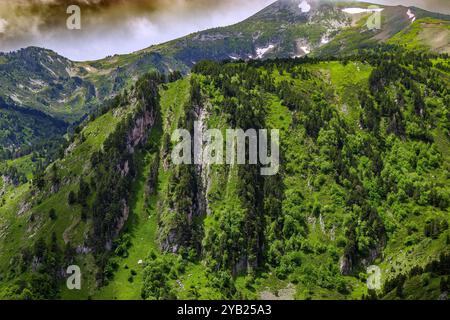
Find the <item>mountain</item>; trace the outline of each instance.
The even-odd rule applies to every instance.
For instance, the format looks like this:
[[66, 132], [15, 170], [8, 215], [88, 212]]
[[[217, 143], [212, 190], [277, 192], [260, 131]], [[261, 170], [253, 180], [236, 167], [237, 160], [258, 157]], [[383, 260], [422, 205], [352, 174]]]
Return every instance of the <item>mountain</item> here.
[[91, 83], [82, 79], [83, 71], [72, 62], [51, 51], [33, 47], [10, 53], [4, 53], [0, 55], [0, 72], [2, 83], [0, 94], [4, 100], [10, 104], [35, 109], [52, 116], [58, 119], [72, 121], [78, 120], [86, 112], [89, 102], [96, 96], [95, 89]]
[[[144, 76], [105, 107], [101, 113], [73, 136], [65, 154], [28, 182], [12, 188], [9, 175], [4, 178], [1, 217], [0, 265], [2, 296], [21, 298], [167, 299], [172, 298], [270, 298], [277, 294], [285, 298], [343, 299], [367, 296], [436, 299], [443, 293], [438, 285], [447, 281], [449, 231], [448, 226], [448, 123], [445, 112], [448, 99], [449, 77], [441, 57], [428, 57], [390, 46], [365, 51], [349, 60], [292, 59], [258, 62], [199, 63], [188, 77], [170, 83], [155, 72]], [[194, 121], [200, 121], [203, 128], [280, 128], [280, 171], [276, 176], [260, 176], [260, 166], [174, 165], [170, 156], [177, 143], [170, 138], [175, 128], [185, 128], [192, 133]], [[84, 270], [82, 291], [70, 291], [64, 285], [62, 265], [78, 264]], [[377, 264], [385, 276], [382, 290], [367, 292], [365, 267]]]
[[[292, 0], [282, 0], [276, 2], [265, 9], [244, 21], [234, 25], [202, 31], [164, 44], [153, 46], [131, 55], [126, 55], [121, 58], [106, 58], [104, 63], [121, 61], [122, 66], [127, 59], [138, 60], [151, 53], [158, 54], [164, 57], [173, 57], [178, 61], [190, 68], [198, 61], [208, 59], [217, 61], [259, 58], [265, 59], [303, 56], [307, 54], [312, 55], [321, 55], [323, 49], [339, 45], [333, 54], [345, 53], [351, 49], [355, 50], [364, 45], [386, 42], [399, 32], [410, 28], [412, 24], [420, 29], [423, 25], [422, 19], [434, 19], [441, 24], [439, 28], [442, 32], [443, 42], [448, 41], [448, 23], [450, 16], [425, 11], [414, 7], [394, 6], [379, 6], [381, 13], [381, 22], [380, 29], [368, 30], [366, 23], [368, 18], [373, 12], [367, 12], [353, 13], [350, 8], [368, 9], [371, 5], [366, 3], [317, 1], [308, 1], [308, 7], [301, 7], [302, 1]], [[358, 39], [354, 39], [356, 33], [360, 34]], [[440, 49], [431, 46], [427, 49]], [[343, 41], [349, 45], [342, 45]], [[448, 52], [444, 48], [441, 52]], [[355, 40], [362, 41], [356, 44]]]
[[[30, 48], [36, 61], [44, 58], [49, 71], [38, 63], [32, 71], [48, 84], [54, 72], [69, 95], [72, 76], [95, 86], [94, 112], [66, 135], [67, 140], [50, 160], [45, 153], [32, 153], [0, 163], [0, 298], [31, 299], [340, 299], [445, 299], [449, 285], [449, 145], [450, 63], [441, 43], [432, 48], [422, 32], [434, 26], [445, 34], [446, 22], [434, 16], [410, 18], [406, 7], [387, 7], [382, 11], [389, 22], [379, 31], [364, 30], [366, 14], [355, 17], [341, 11], [356, 4], [310, 2], [309, 12], [299, 12], [298, 2], [280, 1], [238, 25], [206, 31], [128, 55], [116, 56], [93, 62], [69, 62], [44, 49]], [[251, 165], [212, 164], [176, 165], [172, 160], [180, 142], [172, 136], [177, 128], [193, 134], [196, 127], [205, 134], [207, 129], [278, 129], [280, 162], [274, 175], [262, 176], [263, 164]], [[1, 110], [18, 116], [7, 121], [16, 125], [25, 144], [44, 133], [26, 129], [43, 125], [63, 129], [72, 116], [46, 104], [33, 109], [4, 98]], [[69, 265], [79, 265], [82, 275], [81, 291], [67, 289], [66, 270]], [[377, 266], [382, 274], [380, 287], [368, 290], [368, 266]], [[198, 61], [201, 53], [213, 60], [234, 56], [226, 61]], [[260, 59], [247, 59], [247, 54], [254, 56], [272, 44]], [[340, 22], [348, 26], [338, 32], [330, 30]], [[307, 58], [302, 47], [307, 45], [314, 49]], [[78, 70], [63, 80], [66, 68]], [[27, 77], [25, 68], [12, 75]], [[317, 35], [300, 33], [318, 28]], [[364, 41], [356, 47], [356, 33]], [[11, 53], [7, 65], [14, 62]]]
[[[351, 27], [344, 30], [339, 34], [329, 43], [318, 49], [317, 54], [325, 56], [332, 54], [349, 54], [358, 50], [359, 48], [373, 45], [379, 42], [407, 46], [412, 49], [437, 52], [442, 53], [449, 53], [450, 49], [448, 45], [450, 38], [449, 25], [450, 27], [450, 17], [445, 15], [428, 12], [414, 7], [409, 8], [401, 6], [395, 7], [384, 7], [381, 13], [381, 29], [368, 30], [367, 23], [367, 13], [364, 18], [359, 14], [353, 14], [354, 21]], [[434, 26], [434, 32], [439, 33], [438, 41], [433, 41], [424, 34], [429, 34], [430, 26]], [[402, 36], [408, 32], [409, 37]]]
[[[439, 36], [436, 44], [429, 43], [429, 48], [448, 53], [448, 28], [450, 16], [428, 12], [414, 7], [409, 8], [401, 6], [380, 6], [382, 22], [379, 30], [367, 30], [366, 21], [371, 12], [350, 13], [344, 9], [353, 8], [367, 8], [371, 4], [346, 2], [308, 1], [308, 7], [301, 7], [302, 0], [280, 0], [246, 20], [235, 25], [203, 31], [160, 45], [156, 45], [138, 52], [126, 55], [117, 55], [97, 61], [87, 62], [74, 62], [64, 58], [51, 51], [33, 47], [6, 54], [0, 54], [0, 70], [2, 85], [0, 95], [4, 100], [14, 102], [18, 105], [34, 108], [61, 119], [72, 121], [79, 120], [96, 102], [115, 94], [126, 85], [129, 85], [141, 75], [151, 70], [166, 72], [170, 70], [179, 70], [186, 74], [197, 61], [208, 59], [218, 61], [229, 59], [274, 58], [335, 53], [357, 49], [361, 46], [377, 42], [396, 41], [394, 36], [400, 32], [409, 34], [421, 44], [427, 45], [427, 33], [439, 31]], [[353, 39], [356, 33], [360, 34], [357, 39]], [[436, 28], [429, 32], [430, 27]]]
[[[0, 96], [6, 104], [39, 111], [66, 123], [66, 127], [75, 126], [90, 113], [95, 112], [104, 101], [111, 98], [125, 87], [129, 86], [145, 73], [154, 70], [164, 73], [179, 71], [186, 75], [192, 66], [199, 61], [207, 59], [218, 61], [229, 60], [267, 59], [279, 57], [324, 56], [353, 53], [362, 47], [373, 46], [380, 42], [405, 45], [410, 47], [449, 53], [449, 16], [428, 12], [414, 7], [392, 6], [381, 6], [381, 30], [367, 30], [366, 21], [372, 12], [349, 13], [346, 9], [355, 7], [365, 9], [370, 4], [345, 2], [312, 1], [280, 0], [246, 20], [235, 25], [203, 31], [166, 43], [154, 46], [132, 54], [111, 56], [98, 61], [84, 62], [73, 62], [49, 50], [32, 47], [15, 52], [0, 55]], [[4, 153], [24, 152], [31, 149], [25, 143], [26, 138], [19, 138], [9, 149], [2, 148]], [[1, 146], [10, 145], [10, 141], [0, 138]], [[38, 142], [35, 150], [41, 150]], [[2, 127], [8, 126], [2, 122]]]

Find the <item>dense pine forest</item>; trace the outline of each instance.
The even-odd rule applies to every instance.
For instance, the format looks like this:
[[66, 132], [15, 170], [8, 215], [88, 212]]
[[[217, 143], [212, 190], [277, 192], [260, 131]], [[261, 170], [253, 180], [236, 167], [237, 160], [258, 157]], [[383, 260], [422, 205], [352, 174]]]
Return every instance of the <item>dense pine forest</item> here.
[[[449, 201], [450, 60], [447, 54], [407, 50], [399, 46], [386, 44], [364, 48], [345, 56], [248, 61], [198, 62], [187, 76], [178, 71], [167, 75], [151, 72], [107, 102], [71, 132], [59, 151], [52, 151], [52, 162], [34, 151], [23, 164], [10, 159], [10, 165], [0, 169], [7, 179], [0, 183], [0, 255], [0, 297], [19, 299], [262, 299], [437, 299], [449, 290], [450, 258]], [[172, 139], [173, 130], [180, 128], [193, 132], [195, 121], [200, 121], [203, 129], [280, 129], [280, 171], [274, 176], [260, 176], [260, 165], [173, 165], [171, 154], [177, 142]], [[73, 264], [79, 265], [82, 271], [82, 290], [69, 291], [65, 284], [65, 267]], [[382, 273], [382, 288], [367, 290], [367, 268], [370, 264], [378, 266]], [[39, 162], [30, 175], [30, 162]]]

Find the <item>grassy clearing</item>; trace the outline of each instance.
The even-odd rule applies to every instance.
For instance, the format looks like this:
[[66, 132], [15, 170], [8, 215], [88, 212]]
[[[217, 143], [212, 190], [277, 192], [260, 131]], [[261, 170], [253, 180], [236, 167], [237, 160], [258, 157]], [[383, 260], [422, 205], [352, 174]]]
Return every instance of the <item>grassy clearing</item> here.
[[282, 134], [287, 134], [291, 125], [292, 121], [292, 116], [289, 110], [286, 106], [282, 105], [281, 101], [275, 96], [271, 95], [269, 98], [267, 108], [268, 113], [267, 116], [267, 123], [268, 127], [278, 129], [280, 130]]
[[440, 20], [432, 18], [426, 18], [422, 19], [418, 19], [407, 28], [403, 30], [390, 39], [389, 39], [387, 43], [401, 45], [410, 50], [431, 50], [439, 52], [450, 52], [449, 40], [450, 38], [450, 22], [448, 21]]
[[9, 262], [12, 256], [17, 253], [17, 248], [20, 248], [23, 244], [23, 242], [27, 243], [28, 241], [26, 233], [26, 223], [28, 216], [23, 216], [16, 214], [20, 212], [30, 187], [29, 184], [25, 184], [9, 190], [4, 198], [5, 202], [0, 204], [0, 240], [0, 253], [1, 257], [0, 262], [0, 270], [7, 270]]
[[334, 87], [336, 103], [340, 111], [348, 115], [351, 122], [355, 124], [359, 116], [359, 106], [358, 91], [368, 88], [368, 80], [373, 69], [370, 65], [359, 62], [349, 62], [347, 65], [340, 62], [333, 61], [331, 62], [325, 62], [309, 66], [311, 70], [321, 73], [330, 83]]

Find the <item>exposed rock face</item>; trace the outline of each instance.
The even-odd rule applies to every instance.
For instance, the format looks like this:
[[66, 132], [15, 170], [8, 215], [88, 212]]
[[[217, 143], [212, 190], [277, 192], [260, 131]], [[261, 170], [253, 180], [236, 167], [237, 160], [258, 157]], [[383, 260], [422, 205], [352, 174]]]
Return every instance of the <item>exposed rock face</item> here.
[[[132, 156], [135, 152], [136, 147], [141, 146], [146, 143], [151, 130], [156, 121], [156, 117], [157, 111], [153, 108], [149, 107], [145, 107], [145, 110], [139, 112], [131, 122], [131, 125], [127, 131], [126, 137], [125, 154], [121, 156], [123, 160], [119, 160], [116, 167], [122, 178], [124, 178], [133, 174], [133, 166]], [[121, 212], [119, 216], [115, 218], [114, 224], [112, 227], [112, 231], [105, 243], [106, 250], [111, 250], [114, 238], [119, 236], [129, 217], [130, 213], [130, 209], [128, 199], [123, 198], [120, 202]]]
[[439, 296], [438, 300], [442, 301], [446, 301], [449, 300], [448, 293], [449, 292], [444, 292]]
[[[208, 211], [207, 192], [209, 184], [208, 174], [209, 170], [209, 165], [202, 161], [201, 164], [197, 165], [195, 170], [197, 183], [197, 192], [195, 196], [196, 201], [195, 208], [195, 214], [200, 216], [204, 214]], [[202, 106], [195, 109], [195, 115], [198, 120], [199, 126], [199, 130], [204, 134], [207, 129], [205, 122], [208, 116], [207, 109], [206, 107]]]
[[6, 191], [6, 187], [7, 183], [6, 178], [5, 176], [1, 176], [1, 178], [3, 181], [3, 185], [1, 189], [0, 190], [0, 196], [3, 196], [4, 195]]
[[341, 257], [340, 262], [340, 271], [342, 275], [347, 275], [351, 274], [353, 265], [352, 260], [353, 259], [349, 256], [345, 255]]
[[77, 254], [81, 254], [85, 255], [90, 253], [92, 250], [92, 249], [86, 246], [77, 246], [76, 248], [76, 252]]
[[180, 247], [180, 245], [179, 244], [183, 242], [183, 238], [182, 234], [178, 232], [178, 229], [172, 229], [165, 238], [161, 239], [160, 246], [162, 250], [166, 252], [177, 253]]
[[116, 227], [115, 236], [118, 236], [120, 232], [123, 228], [125, 224], [128, 219], [130, 211], [129, 207], [126, 200], [124, 199], [123, 198], [121, 202], [122, 208], [122, 214], [119, 218]]
[[156, 189], [158, 176], [159, 170], [159, 156], [157, 155], [154, 160], [150, 169], [151, 170], [148, 178], [146, 184], [146, 196], [148, 196], [156, 194]]
[[25, 202], [21, 204], [18, 212], [17, 213], [18, 216], [20, 216], [29, 211], [31, 207], [31, 204], [27, 202]]
[[226, 36], [222, 34], [218, 33], [216, 34], [200, 34], [195, 36], [194, 38], [195, 40], [206, 41], [213, 41], [222, 40], [226, 38]]
[[65, 155], [66, 156], [67, 156], [76, 148], [77, 144], [78, 143], [74, 142], [70, 144], [67, 148], [64, 153]]
[[246, 256], [244, 256], [240, 258], [240, 259], [233, 267], [233, 275], [237, 275], [247, 271], [248, 269], [248, 260]]
[[[129, 154], [134, 154], [136, 147], [141, 144], [145, 143], [149, 135], [150, 130], [153, 126], [156, 120], [156, 112], [153, 110], [149, 111], [144, 111], [142, 115], [138, 117], [134, 120], [134, 125], [129, 134], [127, 138], [127, 150]], [[117, 237], [120, 233], [129, 217], [130, 209], [128, 203], [126, 199], [122, 199], [121, 203], [122, 207], [122, 215], [117, 219], [114, 237]], [[123, 178], [124, 177], [130, 174], [129, 160], [125, 160], [124, 162], [118, 165], [118, 169]]]
[[8, 176], [2, 176], [4, 184], [5, 185], [16, 185], [12, 178]]
[[36, 272], [39, 268], [41, 264], [41, 262], [39, 258], [35, 256], [34, 256], [31, 264], [31, 268], [33, 272]]
[[[165, 252], [177, 253], [182, 246], [190, 242], [191, 242], [193, 233], [195, 227], [193, 224], [193, 219], [195, 211], [193, 204], [189, 204], [189, 208], [182, 208], [175, 204], [173, 208], [165, 208], [163, 215], [170, 217], [178, 217], [174, 220], [169, 218], [169, 221], [161, 220], [158, 227], [159, 229], [159, 241], [161, 250]], [[191, 190], [187, 198], [194, 200], [194, 194]]]
[[378, 258], [382, 256], [383, 250], [386, 244], [386, 238], [383, 234], [379, 240], [378, 245], [369, 250], [369, 254], [365, 257], [361, 257], [355, 256], [353, 257], [347, 254], [341, 257], [340, 264], [340, 270], [342, 275], [349, 275], [353, 272], [353, 268], [357, 265], [361, 265], [365, 267], [369, 266]]
[[[209, 177], [209, 166], [202, 161], [200, 161], [203, 154], [203, 147], [196, 155], [194, 151], [194, 157], [196, 164], [193, 169], [189, 174], [192, 182], [189, 189], [183, 190], [185, 199], [189, 199], [189, 204], [187, 207], [184, 202], [172, 201], [165, 201], [160, 204], [164, 216], [171, 217], [168, 219], [161, 219], [159, 227], [159, 238], [160, 246], [162, 251], [176, 253], [183, 246], [187, 244], [196, 247], [200, 252], [201, 246], [201, 240], [197, 236], [202, 233], [201, 226], [196, 225], [196, 217], [200, 217], [206, 215], [208, 211], [207, 191], [210, 184]], [[191, 120], [197, 124], [196, 131], [202, 134], [207, 130], [206, 124], [206, 120], [208, 116], [206, 104], [194, 108], [190, 114]], [[202, 145], [202, 141], [196, 141], [196, 145]], [[177, 216], [176, 221], [174, 220], [173, 216]], [[197, 139], [203, 139], [200, 135]]]
[[59, 183], [56, 183], [52, 185], [50, 191], [53, 195], [54, 194], [58, 192], [60, 188]]
[[129, 162], [128, 160], [124, 162], [123, 165], [119, 165], [118, 168], [118, 169], [120, 172], [122, 177], [124, 177], [128, 175], [129, 171]]
[[370, 250], [369, 254], [366, 258], [362, 259], [361, 264], [366, 267], [367, 267], [372, 264], [375, 260], [381, 256], [383, 251], [384, 243], [383, 243]]

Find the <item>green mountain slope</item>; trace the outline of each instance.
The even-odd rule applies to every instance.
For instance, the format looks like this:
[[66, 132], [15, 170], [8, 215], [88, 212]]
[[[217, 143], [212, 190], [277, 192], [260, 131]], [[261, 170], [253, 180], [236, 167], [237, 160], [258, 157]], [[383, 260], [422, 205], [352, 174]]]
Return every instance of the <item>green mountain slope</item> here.
[[184, 71], [188, 67], [192, 67], [196, 62], [206, 59], [219, 61], [224, 60], [281, 58], [298, 56], [337, 53], [347, 52], [365, 46], [387, 41], [401, 31], [408, 29], [414, 19], [432, 18], [440, 21], [444, 24], [450, 20], [450, 16], [429, 12], [415, 7], [393, 6], [379, 6], [382, 10], [381, 15], [381, 29], [368, 30], [366, 23], [372, 12], [353, 14], [343, 11], [349, 8], [368, 8], [372, 4], [357, 2], [308, 1], [310, 6], [309, 11], [305, 12], [299, 7], [299, 1], [291, 0], [280, 0], [251, 17], [235, 25], [202, 31], [161, 45], [156, 45], [133, 54], [106, 58], [100, 62], [109, 67], [120, 65], [122, 66], [142, 60], [147, 60], [149, 55], [159, 55], [164, 58], [170, 57], [179, 63], [174, 68], [168, 60], [164, 64], [174, 70], [178, 69]]
[[[2, 298], [30, 298], [158, 299], [179, 298], [189, 299], [232, 298], [360, 299], [366, 296], [391, 299], [436, 299], [443, 294], [450, 273], [448, 269], [449, 246], [448, 123], [446, 109], [450, 84], [446, 68], [447, 58], [408, 52], [400, 47], [382, 46], [345, 59], [294, 59], [226, 63], [200, 62], [189, 77], [168, 84], [157, 73], [144, 76], [105, 107], [104, 111], [74, 136], [63, 157], [35, 176], [31, 182], [14, 187], [5, 179], [0, 204], [0, 269]], [[201, 121], [204, 129], [211, 128], [272, 128], [280, 130], [281, 166], [278, 175], [261, 177], [259, 165], [173, 165], [171, 154], [176, 142], [170, 140], [174, 129], [183, 128], [191, 132], [195, 121]], [[65, 265], [78, 264], [83, 274], [82, 291], [66, 289], [63, 274]], [[383, 288], [374, 292], [366, 289], [366, 268], [369, 264], [381, 267]]]
[[[2, 276], [5, 270], [10, 270], [2, 280], [2, 284], [12, 284], [7, 294], [15, 294], [24, 290], [21, 286], [15, 286], [13, 280], [29, 268], [33, 254], [36, 254], [33, 269], [28, 282], [35, 298], [42, 298], [46, 296], [56, 296], [59, 286], [60, 263], [73, 263], [74, 259], [93, 264], [93, 252], [99, 253], [95, 261], [104, 267], [101, 261], [101, 252], [112, 246], [111, 241], [117, 236], [128, 216], [129, 185], [134, 174], [129, 168], [133, 168], [134, 154], [146, 140], [150, 130], [156, 120], [155, 90], [157, 78], [151, 76], [139, 82], [130, 94], [118, 97], [103, 110], [102, 115], [92, 121], [78, 133], [74, 135], [62, 158], [34, 176], [33, 180], [19, 187], [15, 187], [6, 182], [4, 187], [0, 209], [2, 235], [1, 246], [2, 257], [0, 266]], [[95, 271], [86, 283], [95, 286]], [[45, 250], [45, 241], [51, 241], [53, 250]], [[43, 286], [46, 295], [39, 288], [33, 286]]]
[[441, 53], [446, 53], [450, 54], [450, 21], [446, 21], [430, 18], [425, 18], [417, 20], [407, 28], [397, 34], [388, 41], [388, 43], [399, 44], [411, 50], [417, 49], [428, 50]]
[[[447, 25], [450, 20], [449, 16], [428, 12], [415, 7], [391, 6], [380, 7], [384, 9], [380, 12], [381, 20], [381, 24], [379, 29], [368, 30], [367, 22], [372, 13], [353, 14], [353, 19], [352, 26], [343, 30], [333, 39], [328, 43], [317, 49], [316, 55], [350, 54], [356, 51], [360, 48], [369, 47], [381, 42], [404, 46], [410, 49], [424, 49], [439, 53], [443, 53], [447, 52], [445, 42], [448, 42]], [[432, 26], [434, 31], [440, 33], [439, 40], [434, 43], [428, 43], [429, 39], [425, 40], [425, 33], [431, 34], [426, 30]], [[430, 27], [425, 23], [428, 21], [435, 21]], [[366, 7], [360, 4], [356, 7]]]
[[0, 99], [0, 139], [1, 143], [0, 152], [0, 160], [15, 158], [28, 154], [33, 150], [40, 149], [44, 151], [53, 143], [57, 144], [61, 142], [61, 137], [66, 133], [67, 125], [64, 121], [58, 120], [38, 111], [31, 109], [26, 109], [5, 104]]
[[[356, 4], [313, 2], [309, 12], [299, 12], [298, 1], [280, 1], [238, 25], [201, 32], [129, 55], [116, 56], [93, 62], [70, 62], [45, 49], [32, 48], [0, 56], [0, 82], [0, 137], [2, 144], [0, 170], [0, 298], [31, 299], [278, 299], [445, 299], [449, 285], [450, 228], [449, 149], [450, 62], [448, 57], [447, 18], [415, 8], [383, 7], [381, 30], [366, 30], [367, 13], [352, 16], [341, 11]], [[261, 176], [262, 165], [175, 165], [171, 156], [177, 141], [170, 141], [174, 130], [181, 128], [193, 133], [195, 122], [200, 122], [203, 131], [209, 128], [274, 129], [280, 130], [280, 167], [277, 175]], [[69, 290], [65, 284], [67, 266], [76, 264], [82, 271], [82, 290]], [[370, 264], [381, 268], [381, 288], [369, 291], [366, 284]], [[56, 158], [51, 142], [69, 131]], [[67, 130], [69, 123], [85, 118], [75, 130]], [[428, 36], [430, 32], [440, 35], [438, 41]]]

